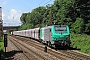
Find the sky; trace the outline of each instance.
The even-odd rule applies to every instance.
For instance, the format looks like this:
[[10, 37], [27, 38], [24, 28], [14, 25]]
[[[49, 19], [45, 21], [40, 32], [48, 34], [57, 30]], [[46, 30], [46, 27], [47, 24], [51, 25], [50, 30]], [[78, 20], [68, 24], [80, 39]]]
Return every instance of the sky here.
[[34, 9], [40, 6], [46, 6], [48, 4], [53, 4], [54, 2], [54, 0], [0, 0], [0, 7], [2, 7], [2, 14], [3, 26], [17, 26], [21, 25], [20, 16], [23, 14], [21, 13], [26, 13], [30, 12]]

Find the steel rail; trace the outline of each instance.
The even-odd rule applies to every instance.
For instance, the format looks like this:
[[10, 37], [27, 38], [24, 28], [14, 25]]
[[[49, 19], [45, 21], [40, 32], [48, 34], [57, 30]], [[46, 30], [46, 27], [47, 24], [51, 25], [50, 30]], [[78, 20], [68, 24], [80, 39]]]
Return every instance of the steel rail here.
[[11, 38], [15, 40], [14, 41], [18, 42], [20, 44], [32, 52], [38, 56], [45, 60], [49, 60], [48, 59], [39, 54], [26, 46], [22, 44], [15, 39], [13, 38]]
[[[16, 43], [9, 38], [10, 41], [20, 50], [21, 50], [19, 46], [16, 45], [18, 44], [14, 44]], [[28, 56], [23, 50], [23, 54], [30, 60], [31, 60], [33, 59], [29, 57], [31, 56]]]

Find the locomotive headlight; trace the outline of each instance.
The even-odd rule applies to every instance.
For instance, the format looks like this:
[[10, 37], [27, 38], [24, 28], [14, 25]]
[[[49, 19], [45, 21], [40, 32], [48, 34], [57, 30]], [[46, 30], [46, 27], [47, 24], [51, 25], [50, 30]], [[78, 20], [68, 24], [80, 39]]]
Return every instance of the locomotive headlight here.
[[69, 36], [66, 36], [66, 40], [70, 39], [69, 38]]
[[66, 38], [69, 38], [69, 36], [66, 36]]

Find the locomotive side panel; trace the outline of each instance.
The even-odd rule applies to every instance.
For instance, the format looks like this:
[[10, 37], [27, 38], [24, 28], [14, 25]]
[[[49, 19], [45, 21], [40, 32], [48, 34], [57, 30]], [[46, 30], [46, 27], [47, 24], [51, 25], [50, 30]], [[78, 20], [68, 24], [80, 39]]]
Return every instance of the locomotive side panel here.
[[51, 31], [51, 26], [47, 27], [45, 27], [40, 29], [40, 38], [42, 39], [43, 43], [47, 43], [46, 44], [51, 41], [51, 36], [50, 38], [51, 34], [50, 35]]

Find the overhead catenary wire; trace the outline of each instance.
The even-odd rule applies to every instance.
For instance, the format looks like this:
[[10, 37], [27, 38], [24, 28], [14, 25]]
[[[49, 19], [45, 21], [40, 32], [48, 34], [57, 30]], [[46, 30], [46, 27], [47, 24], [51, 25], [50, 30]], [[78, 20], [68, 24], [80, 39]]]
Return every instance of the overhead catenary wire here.
[[44, 0], [37, 5], [39, 6], [46, 0]]
[[[53, 0], [51, 0], [47, 1], [45, 4], [41, 5], [43, 6], [47, 4]], [[46, 1], [44, 0], [37, 5], [39, 6]]]
[[47, 4], [53, 0], [50, 0], [43, 5], [43, 6]]

